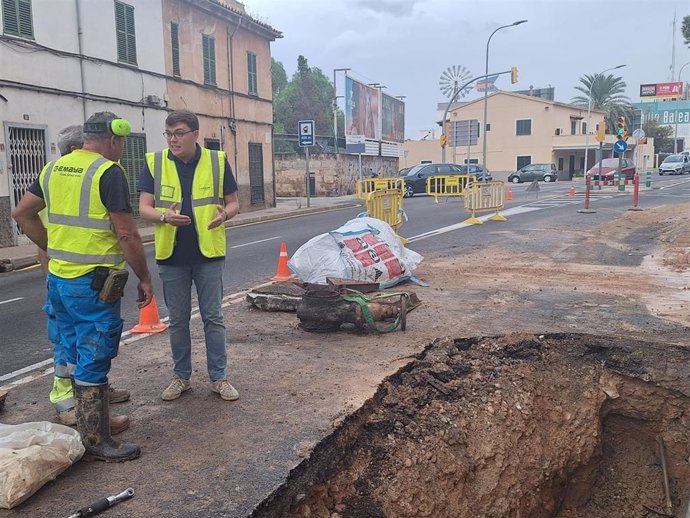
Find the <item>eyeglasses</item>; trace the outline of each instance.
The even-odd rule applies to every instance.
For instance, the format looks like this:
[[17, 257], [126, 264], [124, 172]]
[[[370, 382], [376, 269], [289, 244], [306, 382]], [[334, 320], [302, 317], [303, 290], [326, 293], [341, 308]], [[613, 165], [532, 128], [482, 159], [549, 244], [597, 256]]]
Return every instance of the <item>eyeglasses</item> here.
[[163, 132], [163, 136], [167, 139], [171, 139], [174, 137], [178, 139], [180, 139], [186, 135], [187, 134], [195, 131], [197, 130], [190, 130], [188, 131], [176, 131], [173, 133], [166, 131]]

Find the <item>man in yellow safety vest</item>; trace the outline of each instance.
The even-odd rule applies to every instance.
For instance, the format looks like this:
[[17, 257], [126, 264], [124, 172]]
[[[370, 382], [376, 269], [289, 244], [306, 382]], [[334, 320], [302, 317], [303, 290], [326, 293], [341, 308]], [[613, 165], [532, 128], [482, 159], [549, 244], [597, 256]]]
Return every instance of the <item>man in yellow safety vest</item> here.
[[168, 401], [176, 399], [189, 389], [192, 370], [190, 325], [191, 311], [191, 284], [195, 285], [204, 329], [208, 372], [211, 382], [211, 390], [227, 401], [238, 400], [239, 394], [226, 378], [227, 360], [226, 335], [222, 309], [224, 260], [226, 252], [226, 236], [224, 223], [239, 212], [237, 185], [224, 153], [200, 147], [197, 143], [199, 135], [199, 121], [194, 113], [183, 110], [170, 113], [166, 119], [164, 135], [170, 147], [160, 152], [146, 154], [147, 161], [139, 181], [140, 200], [139, 209], [142, 218], [155, 223], [155, 252], [169, 316], [169, 333], [174, 366], [174, 377], [162, 394], [162, 399]]
[[[110, 427], [108, 372], [113, 358], [117, 355], [123, 323], [120, 314], [121, 297], [126, 277], [124, 266], [126, 260], [138, 278], [139, 307], [143, 307], [152, 300], [153, 288], [141, 240], [132, 216], [127, 179], [119, 163], [130, 128], [129, 122], [109, 112], [99, 112], [89, 118], [83, 126], [84, 146], [46, 165], [35, 183], [31, 185], [13, 212], [14, 218], [28, 237], [49, 256], [48, 297], [53, 308], [60, 334], [76, 352], [77, 363], [74, 372], [74, 389], [77, 425], [88, 455], [95, 459], [120, 462], [137, 458], [141, 449], [136, 444], [116, 442], [111, 436]], [[38, 214], [45, 207], [48, 213], [47, 232]]]

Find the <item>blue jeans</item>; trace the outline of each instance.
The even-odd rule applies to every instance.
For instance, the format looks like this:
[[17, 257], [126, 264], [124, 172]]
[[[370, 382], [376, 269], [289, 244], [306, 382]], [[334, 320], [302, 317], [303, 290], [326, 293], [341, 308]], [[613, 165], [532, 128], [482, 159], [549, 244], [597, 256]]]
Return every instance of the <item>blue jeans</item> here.
[[222, 309], [224, 259], [197, 264], [182, 266], [159, 265], [159, 272], [163, 285], [164, 298], [169, 314], [169, 333], [175, 373], [178, 377], [186, 380], [190, 379], [192, 374], [190, 322], [191, 314], [191, 286], [193, 281], [196, 288], [205, 337], [208, 375], [212, 381], [225, 380], [226, 376], [227, 359], [225, 326]]
[[76, 367], [74, 373], [75, 382], [85, 384], [99, 384], [106, 383], [112, 359], [117, 356], [123, 324], [120, 314], [120, 301], [110, 304], [102, 302], [98, 297], [98, 292], [90, 287], [93, 275], [92, 273], [73, 279], [68, 279], [48, 274], [48, 299], [54, 311], [58, 331], [65, 347], [66, 358], [76, 358]]
[[57, 317], [47, 294], [45, 304], [43, 309], [47, 317], [46, 329], [48, 337], [53, 349], [53, 357], [54, 361], [55, 375], [62, 378], [68, 378], [72, 372], [76, 363], [76, 349], [69, 348], [68, 343], [76, 343], [74, 329], [71, 330], [67, 338], [63, 338], [58, 327]]

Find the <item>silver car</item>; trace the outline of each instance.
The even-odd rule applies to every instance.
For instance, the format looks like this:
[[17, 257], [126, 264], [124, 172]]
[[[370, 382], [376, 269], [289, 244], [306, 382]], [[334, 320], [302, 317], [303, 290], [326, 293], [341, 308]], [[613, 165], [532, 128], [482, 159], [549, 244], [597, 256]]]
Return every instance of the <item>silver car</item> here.
[[681, 175], [686, 173], [690, 174], [690, 159], [689, 155], [679, 154], [667, 156], [659, 167], [659, 175], [669, 174], [677, 174]]

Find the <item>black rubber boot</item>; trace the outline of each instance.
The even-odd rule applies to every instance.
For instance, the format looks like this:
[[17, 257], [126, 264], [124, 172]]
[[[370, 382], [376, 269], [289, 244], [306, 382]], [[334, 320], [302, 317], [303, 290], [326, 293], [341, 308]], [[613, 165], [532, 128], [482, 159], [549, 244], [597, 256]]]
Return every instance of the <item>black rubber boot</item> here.
[[120, 443], [111, 438], [110, 427], [109, 396], [109, 384], [104, 384], [93, 386], [81, 386], [74, 383], [74, 391], [76, 403], [77, 429], [80, 434], [88, 456], [94, 459], [109, 462], [122, 462], [135, 459], [140, 456], [140, 449], [137, 445], [130, 443]]

